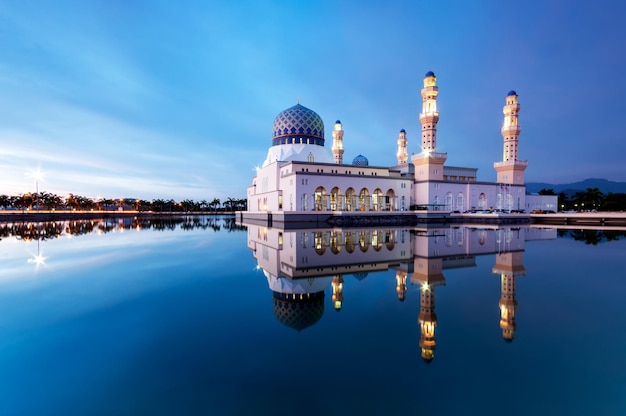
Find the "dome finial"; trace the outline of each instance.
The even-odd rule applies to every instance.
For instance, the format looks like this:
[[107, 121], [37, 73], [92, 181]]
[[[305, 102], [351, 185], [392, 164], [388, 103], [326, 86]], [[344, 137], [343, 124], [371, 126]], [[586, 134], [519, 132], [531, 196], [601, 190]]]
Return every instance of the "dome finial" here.
[[297, 99], [297, 104], [300, 104], [300, 97], [298, 94]]

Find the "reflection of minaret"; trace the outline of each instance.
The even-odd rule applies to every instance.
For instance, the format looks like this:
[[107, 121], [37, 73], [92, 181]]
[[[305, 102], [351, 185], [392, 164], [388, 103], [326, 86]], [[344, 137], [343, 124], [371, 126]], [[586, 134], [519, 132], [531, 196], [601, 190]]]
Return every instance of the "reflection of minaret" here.
[[406, 285], [407, 273], [403, 271], [396, 271], [396, 278], [397, 284], [396, 289], [398, 296], [399, 301], [404, 301], [405, 299], [406, 290], [407, 286]]
[[333, 140], [332, 151], [334, 158], [335, 164], [343, 164], [343, 155], [344, 151], [343, 142], [343, 136], [344, 132], [340, 120], [337, 120], [335, 124], [332, 132]]
[[403, 165], [407, 163], [408, 157], [407, 144], [406, 131], [403, 129], [401, 129], [399, 135], [397, 143], [398, 143], [397, 158], [398, 165]]
[[523, 252], [516, 252], [502, 253], [496, 255], [496, 263], [493, 268], [492, 272], [501, 276], [501, 297], [499, 302], [500, 312], [500, 327], [502, 330], [502, 335], [505, 340], [509, 342], [513, 340], [516, 327], [515, 318], [516, 309], [518, 304], [516, 300], [516, 277], [525, 275], [525, 269], [523, 265]]
[[333, 277], [332, 284], [332, 293], [333, 291], [332, 298], [333, 304], [336, 311], [340, 311], [342, 307], [343, 299], [343, 286], [344, 280], [341, 275], [337, 275]]
[[418, 318], [421, 332], [420, 345], [422, 358], [429, 364], [434, 358], [434, 350], [436, 346], [435, 335], [435, 329], [437, 325], [437, 318], [435, 312], [435, 286], [441, 285], [445, 285], [445, 278], [442, 273], [443, 261], [439, 258], [420, 258], [416, 257], [414, 261], [414, 272], [411, 278], [411, 282], [415, 284], [420, 284], [420, 312]]

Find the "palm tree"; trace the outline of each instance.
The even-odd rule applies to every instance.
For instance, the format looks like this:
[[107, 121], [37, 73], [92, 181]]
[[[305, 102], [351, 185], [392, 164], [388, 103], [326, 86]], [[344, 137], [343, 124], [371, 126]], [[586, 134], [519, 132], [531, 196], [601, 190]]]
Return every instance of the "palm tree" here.
[[585, 194], [589, 209], [595, 209], [601, 206], [604, 194], [596, 187], [592, 188], [587, 188]]

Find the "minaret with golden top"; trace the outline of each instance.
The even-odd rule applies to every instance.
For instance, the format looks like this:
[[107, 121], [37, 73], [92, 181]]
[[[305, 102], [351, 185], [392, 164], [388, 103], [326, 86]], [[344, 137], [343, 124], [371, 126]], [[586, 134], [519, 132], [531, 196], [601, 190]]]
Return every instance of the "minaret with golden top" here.
[[507, 184], [524, 185], [524, 171], [528, 165], [527, 161], [518, 160], [518, 148], [519, 136], [521, 132], [521, 127], [518, 122], [520, 106], [517, 93], [511, 90], [507, 95], [505, 104], [503, 107], [504, 120], [501, 132], [504, 140], [503, 147], [503, 158], [501, 162], [494, 163], [494, 167], [497, 173], [497, 182]]
[[436, 76], [432, 71], [428, 71], [423, 80], [423, 87], [421, 91], [422, 99], [422, 111], [418, 117], [422, 126], [422, 144], [421, 153], [411, 157], [412, 162], [415, 166], [415, 177], [417, 181], [430, 180], [443, 180], [443, 166], [447, 158], [447, 153], [441, 153], [437, 152], [437, 124], [439, 120], [439, 113], [437, 107], [438, 88], [436, 84]]
[[343, 164], [343, 152], [344, 154], [343, 140], [344, 130], [343, 132], [341, 121], [337, 120], [335, 124], [332, 132], [333, 140], [332, 151], [334, 158], [335, 164]]

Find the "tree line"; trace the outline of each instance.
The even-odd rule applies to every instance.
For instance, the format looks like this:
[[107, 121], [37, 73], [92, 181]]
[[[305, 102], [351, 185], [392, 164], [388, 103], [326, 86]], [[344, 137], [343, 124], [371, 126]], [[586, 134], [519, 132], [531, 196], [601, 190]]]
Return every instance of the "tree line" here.
[[189, 199], [178, 201], [171, 199], [156, 199], [150, 200], [127, 198], [114, 199], [108, 198], [95, 199], [78, 195], [70, 194], [64, 197], [46, 192], [37, 192], [13, 196], [5, 195], [0, 195], [0, 208], [12, 210], [81, 210], [85, 211], [94, 210], [128, 210], [162, 212], [229, 212], [246, 210], [247, 204], [246, 199], [227, 198], [223, 203], [219, 198], [215, 198], [210, 202], [206, 200], [196, 201]]
[[[571, 196], [562, 191], [558, 195], [559, 211], [575, 211], [579, 212], [592, 211], [621, 211], [626, 210], [626, 193], [614, 193], [610, 192], [605, 195], [598, 187], [593, 188], [588, 188], [584, 191], [577, 191]], [[541, 195], [557, 195], [553, 189], [543, 189], [538, 193]]]

